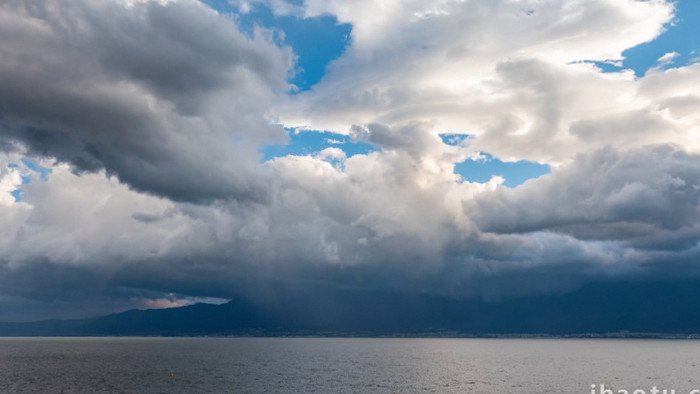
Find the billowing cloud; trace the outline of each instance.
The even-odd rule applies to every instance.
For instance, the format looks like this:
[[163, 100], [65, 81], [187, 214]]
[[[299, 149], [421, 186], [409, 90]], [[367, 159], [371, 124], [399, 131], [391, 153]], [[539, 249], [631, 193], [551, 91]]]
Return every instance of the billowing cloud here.
[[640, 139], [625, 130], [619, 138], [631, 146], [667, 142], [669, 133], [677, 133], [675, 119], [659, 112], [654, 96], [647, 96], [631, 71], [604, 74], [590, 62], [620, 60], [624, 50], [652, 39], [663, 31], [663, 25], [673, 17], [673, 5], [664, 1], [646, 2], [622, 0], [568, 2], [544, 1], [462, 1], [381, 3], [366, 1], [347, 9], [343, 2], [307, 1], [299, 11], [304, 15], [315, 15], [326, 12], [336, 15], [341, 22], [353, 23], [352, 42], [342, 57], [330, 65], [328, 74], [312, 90], [293, 97], [281, 110], [281, 118], [290, 125], [348, 133], [352, 125], [372, 123], [397, 124], [418, 120], [433, 122], [437, 131], [474, 135], [473, 149], [485, 151], [505, 160], [525, 159], [556, 164], [569, 160], [576, 154], [608, 143], [607, 139], [593, 138], [584, 129], [589, 122], [605, 122], [605, 117], [618, 122], [640, 117], [654, 132]]
[[700, 194], [696, 186], [700, 180], [700, 156], [685, 151], [676, 146], [660, 145], [627, 152], [621, 152], [611, 148], [580, 156], [570, 165], [557, 169], [550, 175], [529, 182], [515, 189], [502, 188], [492, 193], [480, 195], [467, 203], [467, 209], [482, 231], [500, 233], [526, 233], [544, 231], [574, 235], [580, 239], [605, 240], [643, 249], [669, 249], [676, 250], [697, 246]]
[[134, 188], [180, 200], [189, 200], [261, 196], [261, 186], [251, 174], [258, 160], [257, 147], [263, 141], [283, 141], [285, 133], [265, 120], [273, 91], [285, 91], [288, 72], [294, 63], [290, 49], [280, 48], [265, 39], [264, 33], [250, 39], [239, 31], [235, 22], [194, 1], [160, 2], [82, 1], [12, 1], [0, 5], [0, 140], [22, 152], [48, 157], [71, 164], [76, 171], [107, 171]]
[[[309, 17], [328, 13], [353, 26], [351, 44], [312, 90], [287, 96], [287, 76], [294, 67], [294, 54], [259, 30], [252, 38], [240, 32], [235, 21], [193, 1], [10, 1], [0, 5], [0, 202], [0, 304], [7, 305], [2, 318], [87, 315], [132, 307], [164, 307], [243, 294], [266, 297], [279, 282], [444, 295], [494, 297], [564, 291], [600, 278], [659, 275], [672, 266], [693, 274], [697, 255], [700, 148], [700, 65], [650, 70], [641, 78], [628, 71], [604, 73], [592, 61], [620, 60], [623, 50], [658, 36], [673, 15], [673, 4], [662, 0], [527, 1], [353, 2], [264, 2], [278, 13]], [[285, 140], [284, 125], [338, 131], [377, 147], [375, 152], [351, 155], [340, 144], [306, 155], [276, 157], [261, 164], [260, 147]], [[498, 176], [485, 183], [468, 182], [455, 172], [455, 165], [483, 151], [505, 160], [528, 159], [552, 164], [552, 173], [509, 190]], [[28, 155], [53, 171], [43, 180], [21, 160]], [[448, 145], [438, 136], [443, 132], [467, 133], [470, 137]], [[242, 12], [255, 5], [239, 1]], [[8, 193], [21, 188], [20, 201]]]
[[[141, 194], [102, 174], [73, 174], [67, 165], [56, 167], [48, 181], [23, 185], [28, 200], [11, 206], [15, 221], [8, 221], [1, 255], [5, 258], [2, 287], [5, 295], [72, 304], [87, 303], [78, 294], [110, 295], [127, 306], [175, 292], [174, 302], [192, 297], [229, 297], [240, 293], [257, 296], [270, 290], [264, 284], [304, 282], [372, 289], [433, 293], [461, 297], [536, 294], [569, 289], [600, 276], [611, 277], [643, 274], [674, 257], [686, 259], [697, 254], [696, 191], [697, 157], [671, 146], [651, 147], [628, 153], [608, 149], [581, 158], [551, 174], [511, 190], [498, 185], [497, 179], [487, 184], [459, 182], [450, 165], [436, 165], [460, 159], [459, 148], [441, 143], [426, 125], [410, 124], [399, 130], [376, 124], [363, 130], [369, 140], [381, 141], [382, 151], [345, 158], [341, 155], [291, 156], [274, 159], [265, 165], [276, 181], [268, 187], [273, 197], [265, 203], [231, 201], [211, 206], [172, 202], [162, 198]], [[656, 176], [647, 179], [645, 162], [659, 163]], [[40, 289], [28, 284], [28, 278], [42, 279]], [[37, 269], [47, 275], [32, 276]]]

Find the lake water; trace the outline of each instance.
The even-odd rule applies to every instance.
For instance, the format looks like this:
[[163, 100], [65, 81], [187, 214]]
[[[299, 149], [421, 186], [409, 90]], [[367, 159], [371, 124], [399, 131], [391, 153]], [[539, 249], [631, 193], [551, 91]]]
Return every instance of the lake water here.
[[357, 393], [401, 393], [424, 392], [447, 393], [601, 393], [603, 389], [634, 391], [652, 393], [652, 388], [687, 394], [700, 386], [700, 341], [667, 340], [450, 339], [322, 338], [0, 338], [0, 393]]

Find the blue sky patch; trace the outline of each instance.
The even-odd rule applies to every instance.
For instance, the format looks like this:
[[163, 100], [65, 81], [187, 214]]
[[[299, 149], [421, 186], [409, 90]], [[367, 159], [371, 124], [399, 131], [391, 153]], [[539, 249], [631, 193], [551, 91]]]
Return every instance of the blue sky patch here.
[[240, 29], [251, 36], [255, 25], [271, 28], [284, 32], [284, 39], [278, 43], [291, 46], [298, 57], [297, 62], [297, 74], [290, 81], [302, 91], [308, 90], [314, 85], [320, 81], [325, 74], [327, 65], [343, 53], [350, 40], [351, 24], [339, 24], [335, 17], [327, 15], [311, 18], [300, 18], [292, 15], [282, 16], [275, 16], [270, 8], [261, 4], [254, 5], [249, 13], [241, 13], [233, 6], [224, 0], [202, 0], [209, 6], [223, 13], [236, 12]]
[[700, 35], [700, 1], [694, 0], [681, 0], [676, 3], [676, 16], [665, 32], [652, 42], [641, 44], [622, 53], [625, 58], [624, 67], [633, 69], [637, 76], [643, 76], [648, 69], [658, 65], [658, 59], [670, 52], [676, 52], [680, 55], [662, 68], [669, 68], [673, 66], [686, 65], [695, 61], [700, 57], [700, 47], [698, 39]]
[[[28, 158], [22, 158], [21, 160], [24, 165], [32, 171], [39, 174], [41, 180], [46, 181], [48, 180], [48, 176], [52, 173], [51, 169], [40, 165], [34, 161]], [[26, 184], [31, 182], [31, 178], [28, 177], [29, 180], [26, 182], [24, 182], [24, 176], [22, 182]]]
[[515, 187], [530, 179], [537, 178], [543, 175], [550, 173], [550, 166], [545, 164], [541, 164], [524, 160], [516, 162], [504, 162], [494, 158], [488, 154], [482, 154], [486, 159], [474, 160], [470, 159], [455, 166], [455, 173], [460, 174], [466, 181], [483, 183], [487, 182], [495, 175], [502, 176], [505, 180], [504, 185], [508, 187]]
[[[618, 72], [623, 69], [632, 69], [638, 77], [642, 77], [650, 68], [657, 67], [664, 69], [686, 65], [700, 61], [700, 44], [698, 38], [700, 34], [700, 0], [679, 0], [676, 4], [676, 15], [672, 22], [666, 26], [667, 30], [654, 40], [623, 51], [624, 59], [620, 67], [604, 62], [593, 62], [605, 72]], [[678, 52], [678, 56], [667, 62], [660, 64], [659, 59], [668, 53]]]
[[439, 136], [445, 144], [454, 146], [465, 145], [466, 141], [470, 136], [466, 134], [458, 134], [444, 133], [440, 133]]
[[291, 155], [312, 155], [330, 147], [335, 147], [344, 151], [348, 157], [358, 154], [366, 154], [378, 150], [376, 147], [368, 143], [360, 141], [353, 141], [349, 136], [325, 131], [321, 132], [317, 131], [298, 131], [287, 127], [290, 139], [289, 143], [285, 145], [269, 145], [263, 148], [263, 161], [267, 161], [273, 158]]
[[22, 191], [21, 189], [17, 189], [15, 190], [10, 192], [10, 193], [14, 198], [16, 202], [21, 202], [22, 200]]
[[[26, 157], [21, 159], [22, 164], [28, 169], [32, 172], [38, 174], [40, 180], [44, 181], [48, 181], [48, 177], [52, 172], [51, 168], [44, 167], [39, 164], [35, 161]], [[15, 201], [19, 202], [23, 201], [22, 195], [24, 191], [20, 188], [19, 188], [9, 193], [15, 198]], [[23, 185], [31, 184], [34, 178], [29, 174], [24, 174], [20, 175], [21, 179]], [[9, 168], [15, 169], [19, 169], [20, 165], [16, 163], [11, 163], [6, 166]]]
[[[550, 166], [524, 160], [516, 162], [504, 162], [487, 153], [481, 153], [482, 158], [478, 160], [470, 159], [455, 165], [455, 172], [467, 181], [483, 183], [488, 182], [494, 175], [502, 176], [505, 180], [504, 185], [508, 187], [515, 187], [530, 179], [537, 178], [543, 175], [550, 173]], [[439, 135], [444, 143], [455, 146], [464, 146], [470, 137], [469, 135], [444, 133]]]

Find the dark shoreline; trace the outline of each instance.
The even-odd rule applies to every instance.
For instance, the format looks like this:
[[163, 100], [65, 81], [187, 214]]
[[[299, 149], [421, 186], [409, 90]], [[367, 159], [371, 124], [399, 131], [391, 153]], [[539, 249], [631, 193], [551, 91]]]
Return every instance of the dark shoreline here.
[[18, 334], [14, 335], [0, 334], [0, 338], [356, 338], [379, 339], [533, 339], [537, 340], [542, 339], [591, 339], [595, 340], [602, 339], [658, 340], [700, 340], [700, 334], [675, 334], [653, 333], [596, 333], [561, 335], [539, 334], [481, 334], [459, 333], [407, 333], [385, 334], [341, 333], [290, 333], [260, 333], [254, 334], [238, 333], [226, 334], [222, 333], [200, 334], [186, 334], [158, 333], [134, 335], [107, 334], [103, 335], [93, 334], [78, 334], [34, 335]]

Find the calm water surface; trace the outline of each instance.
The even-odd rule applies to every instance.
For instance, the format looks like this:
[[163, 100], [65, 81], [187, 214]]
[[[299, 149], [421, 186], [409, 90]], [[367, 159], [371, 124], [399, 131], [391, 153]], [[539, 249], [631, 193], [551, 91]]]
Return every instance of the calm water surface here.
[[599, 394], [601, 385], [614, 390], [643, 390], [650, 394], [653, 387], [687, 394], [695, 388], [700, 388], [700, 341], [656, 340], [424, 339], [312, 338], [0, 338], [0, 393], [299, 393], [401, 393], [424, 392], [447, 393], [590, 393], [594, 383]]

